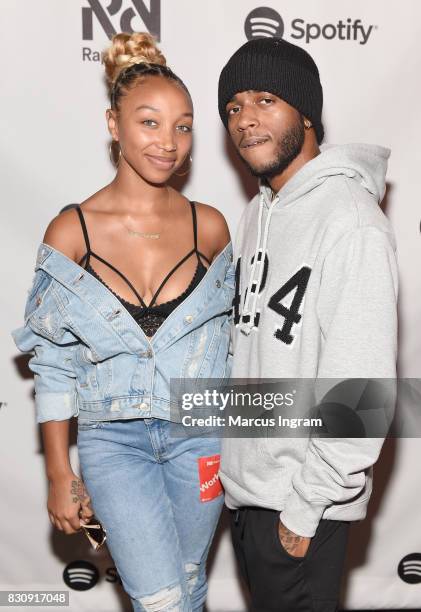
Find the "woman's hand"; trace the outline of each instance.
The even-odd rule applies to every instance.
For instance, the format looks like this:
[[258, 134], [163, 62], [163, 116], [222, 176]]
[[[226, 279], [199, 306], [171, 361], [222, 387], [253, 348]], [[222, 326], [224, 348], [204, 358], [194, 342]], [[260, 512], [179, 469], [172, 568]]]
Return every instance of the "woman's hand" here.
[[47, 507], [51, 523], [58, 529], [68, 534], [72, 534], [77, 533], [80, 529], [81, 522], [88, 522], [94, 514], [90, 504], [90, 498], [81, 479], [70, 471], [63, 476], [50, 479], [49, 484], [49, 491]]

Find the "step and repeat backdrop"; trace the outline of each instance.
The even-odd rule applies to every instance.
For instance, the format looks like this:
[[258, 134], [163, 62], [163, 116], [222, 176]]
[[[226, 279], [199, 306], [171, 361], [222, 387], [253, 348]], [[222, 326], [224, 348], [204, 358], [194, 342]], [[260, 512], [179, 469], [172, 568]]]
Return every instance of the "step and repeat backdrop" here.
[[[109, 137], [105, 121], [107, 99], [100, 54], [115, 31], [151, 31], [158, 39], [169, 64], [190, 88], [195, 106], [195, 130], [192, 168], [182, 187], [188, 197], [213, 204], [225, 214], [233, 235], [242, 212], [257, 185], [244, 171], [230, 147], [217, 112], [217, 82], [221, 68], [236, 48], [255, 36], [281, 36], [309, 50], [319, 67], [325, 95], [324, 116], [327, 143], [368, 142], [391, 147], [387, 193], [382, 205], [396, 232], [401, 277], [399, 375], [408, 378], [421, 378], [420, 332], [421, 246], [420, 226], [421, 52], [421, 3], [417, 0], [390, 1], [362, 0], [0, 0], [0, 50], [2, 79], [1, 124], [2, 203], [0, 213], [2, 319], [0, 408], [1, 496], [0, 533], [0, 589], [68, 590], [71, 611], [110, 611], [131, 610], [108, 550], [93, 553], [83, 535], [66, 536], [51, 528], [46, 510], [47, 491], [41, 435], [34, 416], [33, 383], [25, 357], [18, 354], [9, 331], [21, 325], [27, 290], [32, 279], [36, 250], [48, 222], [66, 205], [83, 200], [112, 179], [114, 172], [108, 154]], [[419, 476], [420, 439], [387, 440], [375, 472], [374, 492], [367, 519], [353, 527], [342, 601], [344, 609], [421, 608], [421, 488]], [[223, 515], [210, 560], [209, 612], [245, 611], [246, 603], [235, 567], [226, 520]], [[71, 462], [78, 471], [75, 426], [71, 435]]]

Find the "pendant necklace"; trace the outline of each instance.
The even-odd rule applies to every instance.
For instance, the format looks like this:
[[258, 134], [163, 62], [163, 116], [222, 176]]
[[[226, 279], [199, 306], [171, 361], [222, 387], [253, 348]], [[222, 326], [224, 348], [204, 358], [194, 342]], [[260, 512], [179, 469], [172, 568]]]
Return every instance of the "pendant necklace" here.
[[[161, 228], [160, 232], [153, 232], [155, 233], [147, 232], [142, 232], [136, 231], [131, 229], [125, 225], [124, 226], [128, 233], [130, 235], [137, 238], [151, 239], [155, 240], [160, 238], [163, 231], [166, 227], [168, 223], [168, 216], [166, 222], [163, 228]], [[168, 215], [170, 211], [171, 207], [170, 192], [167, 187], [167, 192], [168, 196], [167, 200], [168, 204]]]

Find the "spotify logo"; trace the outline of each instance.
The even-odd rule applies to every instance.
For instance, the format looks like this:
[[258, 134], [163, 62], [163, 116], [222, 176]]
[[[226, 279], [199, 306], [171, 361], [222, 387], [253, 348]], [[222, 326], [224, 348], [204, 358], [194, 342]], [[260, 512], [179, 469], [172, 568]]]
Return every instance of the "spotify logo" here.
[[75, 590], [81, 591], [88, 590], [97, 584], [99, 577], [99, 573], [96, 567], [88, 561], [77, 560], [72, 562], [67, 565], [63, 572], [63, 579], [67, 586]]
[[335, 19], [331, 22], [326, 23], [310, 22], [300, 17], [285, 22], [279, 14], [274, 9], [267, 7], [260, 7], [251, 11], [246, 18], [244, 28], [247, 39], [276, 37], [282, 38], [285, 32], [287, 37], [310, 44], [316, 40], [322, 39], [326, 41], [347, 41], [365, 45], [371, 38], [374, 32], [378, 29], [376, 25], [364, 23], [361, 19], [351, 17]]
[[284, 24], [282, 18], [274, 9], [267, 7], [259, 7], [250, 12], [246, 19], [244, 27], [246, 36], [249, 41], [254, 38], [273, 37], [282, 37], [284, 32]]
[[400, 562], [398, 568], [398, 574], [401, 579], [405, 582], [411, 584], [417, 584], [421, 583], [421, 553], [413, 553], [405, 556]]

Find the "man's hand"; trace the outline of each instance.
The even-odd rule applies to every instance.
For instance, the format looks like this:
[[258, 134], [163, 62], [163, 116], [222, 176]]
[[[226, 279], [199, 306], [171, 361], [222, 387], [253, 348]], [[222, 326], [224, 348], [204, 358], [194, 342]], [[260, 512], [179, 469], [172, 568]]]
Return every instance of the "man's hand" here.
[[298, 558], [305, 557], [309, 547], [312, 538], [308, 537], [300, 536], [291, 531], [279, 520], [278, 531], [279, 539], [281, 544], [284, 548], [290, 555]]

